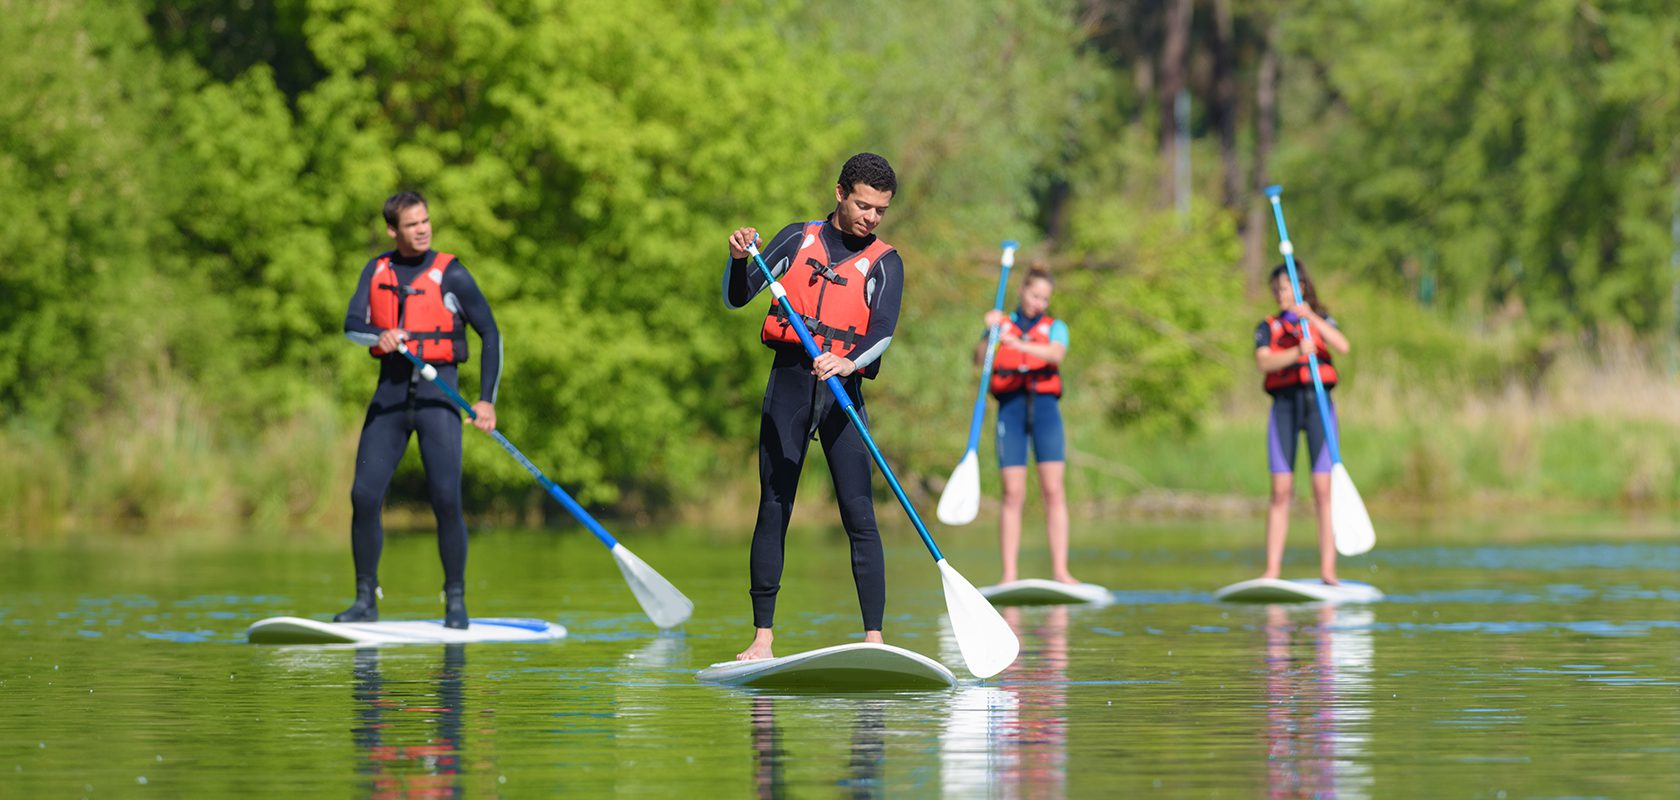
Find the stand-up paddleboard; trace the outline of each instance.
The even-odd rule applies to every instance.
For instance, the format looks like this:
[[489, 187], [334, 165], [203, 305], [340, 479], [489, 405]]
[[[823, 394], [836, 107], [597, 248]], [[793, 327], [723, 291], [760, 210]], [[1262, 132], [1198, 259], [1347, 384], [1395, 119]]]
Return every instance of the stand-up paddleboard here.
[[1067, 584], [1040, 578], [1032, 578], [983, 587], [979, 590], [984, 597], [995, 605], [1045, 605], [1086, 603], [1091, 604], [1105, 604], [1113, 601], [1112, 593], [1105, 587], [1091, 583]]
[[1320, 579], [1294, 579], [1290, 580], [1258, 578], [1236, 583], [1219, 589], [1213, 597], [1217, 600], [1231, 602], [1272, 603], [1307, 602], [1349, 603], [1369, 603], [1383, 600], [1383, 593], [1369, 584], [1344, 579], [1337, 585], [1327, 585]]
[[957, 683], [953, 673], [937, 661], [912, 651], [886, 644], [853, 643], [828, 647], [778, 658], [716, 663], [700, 671], [696, 676], [701, 681], [733, 686], [811, 691], [824, 690], [850, 690], [855, 691], [948, 689]]
[[474, 618], [467, 629], [446, 628], [441, 620], [418, 620], [351, 623], [334, 623], [295, 617], [273, 617], [255, 622], [248, 630], [248, 642], [259, 644], [375, 644], [517, 642], [547, 642], [563, 638], [568, 634], [563, 626], [538, 619], [498, 618]]

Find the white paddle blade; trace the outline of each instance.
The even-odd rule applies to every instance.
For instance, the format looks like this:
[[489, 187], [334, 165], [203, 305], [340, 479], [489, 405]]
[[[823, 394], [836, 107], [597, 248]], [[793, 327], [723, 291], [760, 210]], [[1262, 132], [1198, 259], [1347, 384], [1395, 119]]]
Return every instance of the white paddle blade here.
[[1372, 549], [1375, 537], [1373, 525], [1360, 495], [1346, 469], [1340, 462], [1333, 466], [1331, 477], [1331, 504], [1333, 532], [1336, 549], [1341, 555], [1350, 556], [1360, 555]]
[[614, 545], [611, 552], [616, 563], [632, 592], [648, 617], [660, 628], [671, 628], [687, 620], [693, 611], [693, 603], [665, 578], [619, 543]]
[[977, 452], [970, 449], [954, 470], [941, 496], [937, 509], [937, 517], [944, 524], [954, 526], [966, 525], [977, 517], [981, 495], [979, 466]]
[[944, 560], [940, 559], [937, 563], [940, 570], [952, 629], [961, 653], [969, 671], [978, 678], [987, 678], [1000, 672], [1014, 662], [1019, 652], [1019, 642], [1013, 630], [984, 596]]

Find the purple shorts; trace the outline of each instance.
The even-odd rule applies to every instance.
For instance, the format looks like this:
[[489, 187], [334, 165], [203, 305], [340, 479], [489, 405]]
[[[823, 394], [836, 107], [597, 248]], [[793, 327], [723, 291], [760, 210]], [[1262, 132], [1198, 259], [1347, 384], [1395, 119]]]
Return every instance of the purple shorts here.
[[[1332, 461], [1321, 421], [1314, 386], [1307, 385], [1287, 388], [1273, 394], [1273, 404], [1268, 422], [1267, 443], [1269, 467], [1272, 474], [1293, 474], [1298, 442], [1302, 433], [1306, 433], [1313, 474], [1326, 474], [1331, 471]], [[1326, 397], [1330, 410], [1332, 428], [1338, 430], [1333, 399], [1327, 391]]]

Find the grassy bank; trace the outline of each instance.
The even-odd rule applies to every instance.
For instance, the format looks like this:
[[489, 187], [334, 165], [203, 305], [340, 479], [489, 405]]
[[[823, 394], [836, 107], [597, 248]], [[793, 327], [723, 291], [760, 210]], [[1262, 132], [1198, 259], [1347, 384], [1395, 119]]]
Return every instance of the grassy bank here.
[[[1356, 348], [1341, 363], [1346, 380], [1336, 391], [1345, 459], [1368, 502], [1379, 515], [1430, 513], [1450, 509], [1668, 509], [1680, 507], [1680, 413], [1670, 376], [1641, 344], [1632, 340], [1534, 344], [1514, 335], [1489, 337], [1473, 323], [1444, 319], [1407, 301], [1330, 286], [1326, 291]], [[112, 529], [198, 536], [239, 535], [258, 530], [289, 535], [341, 536], [349, 521], [348, 495], [362, 398], [311, 397], [252, 437], [250, 422], [199, 402], [200, 391], [165, 374], [133, 376], [96, 415], [52, 436], [16, 419], [0, 432], [0, 528], [17, 537]], [[1223, 385], [1193, 428], [1129, 421], [1133, 400], [1095, 390], [1130, 364], [1083, 349], [1077, 328], [1068, 367], [1069, 492], [1077, 514], [1087, 518], [1256, 515], [1267, 491], [1263, 426], [1267, 402], [1252, 367], [1248, 331], [1265, 310], [1257, 305], [1248, 319], [1232, 321], [1229, 337], [1196, 345]], [[888, 356], [886, 379], [865, 389], [876, 436], [911, 494], [929, 513], [966, 439], [975, 370], [963, 356], [979, 328], [971, 297], [989, 295], [992, 276], [972, 268], [920, 289], [930, 301], [906, 312], [905, 335]], [[671, 442], [697, 451], [709, 468], [662, 502], [634, 501], [599, 511], [628, 525], [663, 518], [749, 529], [758, 495], [752, 441]], [[469, 431], [466, 490], [475, 525], [536, 524], [561, 516], [536, 488], [497, 493], [473, 482], [474, 465], [506, 456]], [[417, 459], [411, 452], [393, 485], [388, 520], [393, 528], [431, 526]], [[832, 507], [818, 445], [801, 489], [800, 519], [828, 520]], [[995, 464], [989, 421], [981, 450], [983, 465]], [[988, 498], [996, 498], [996, 473], [982, 470]], [[503, 418], [508, 436], [520, 442], [520, 420]], [[733, 413], [756, 414], [754, 399], [741, 401]]]

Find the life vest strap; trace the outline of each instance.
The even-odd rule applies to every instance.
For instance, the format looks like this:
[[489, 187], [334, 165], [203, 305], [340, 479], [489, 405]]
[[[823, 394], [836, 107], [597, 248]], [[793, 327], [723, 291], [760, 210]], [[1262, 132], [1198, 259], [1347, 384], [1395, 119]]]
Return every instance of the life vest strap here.
[[847, 278], [835, 271], [832, 266], [807, 256], [806, 265], [812, 268], [809, 285], [815, 285], [819, 278], [826, 280], [840, 286], [845, 286], [848, 282]]
[[[828, 341], [839, 341], [844, 343], [849, 347], [853, 347], [862, 338], [862, 334], [853, 326], [843, 329], [830, 326], [813, 317], [800, 314], [801, 318], [805, 323], [808, 330], [813, 336], [819, 336]], [[774, 313], [784, 326], [789, 324], [787, 312], [778, 304], [774, 309]]]

